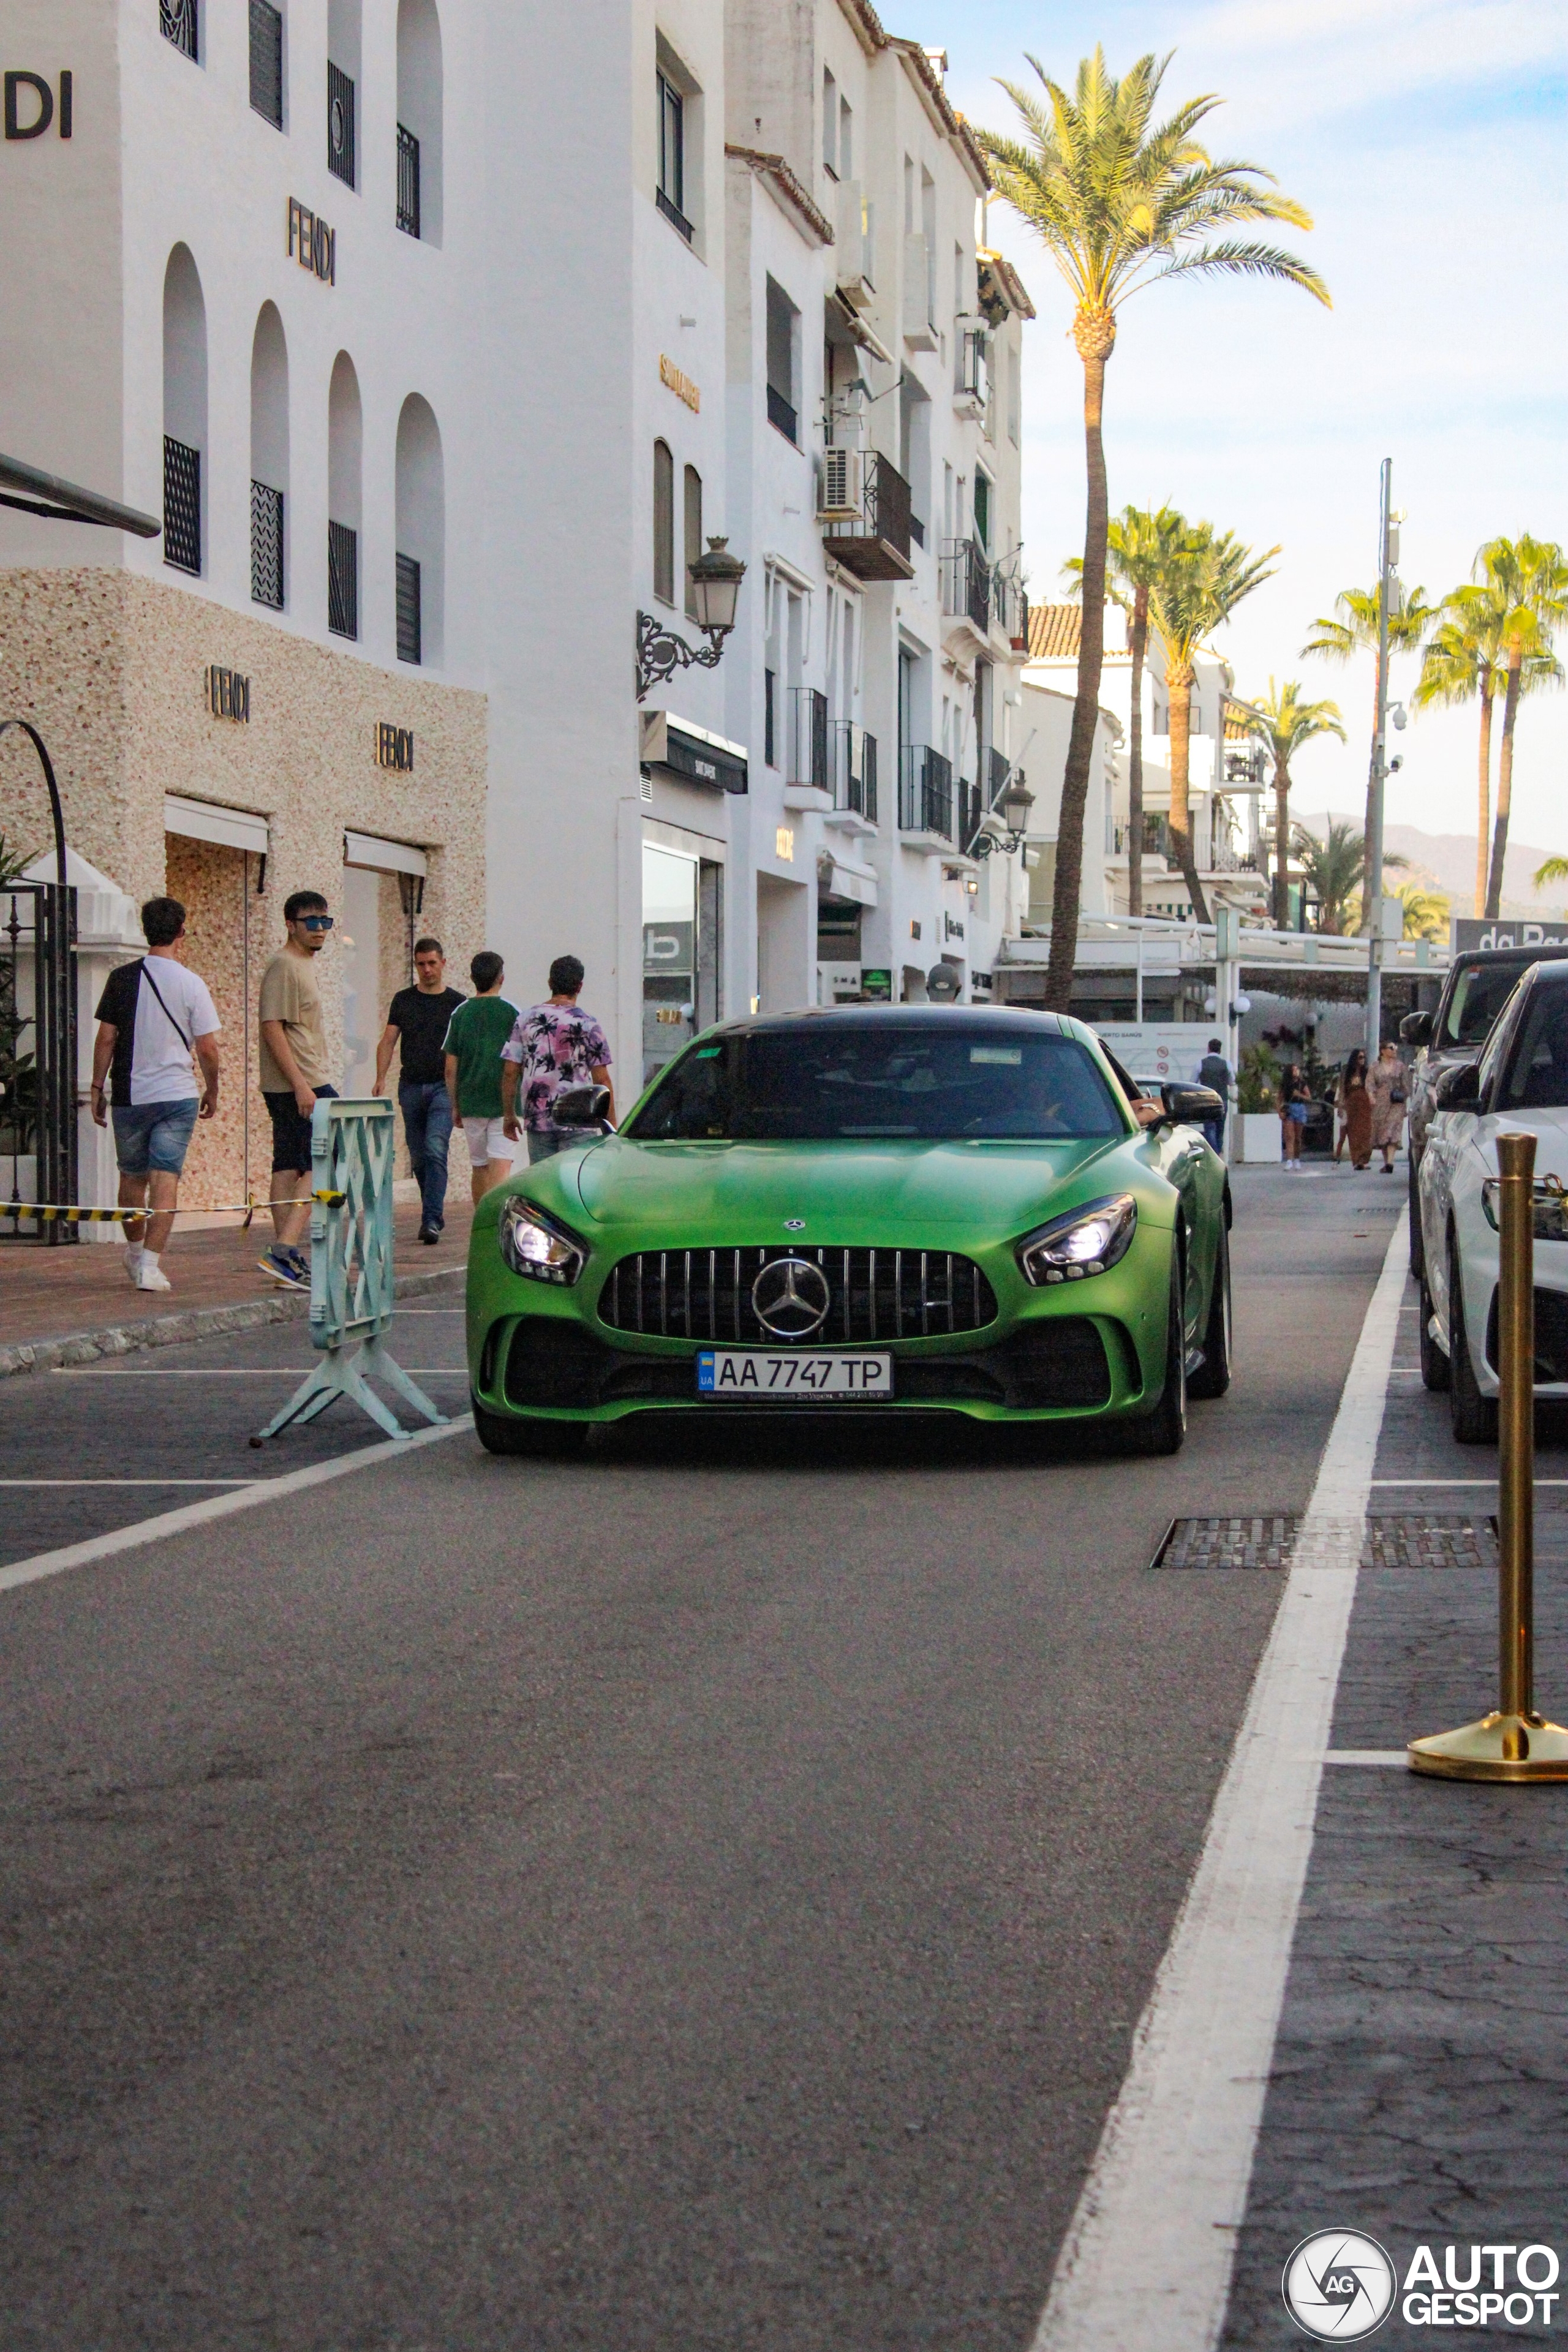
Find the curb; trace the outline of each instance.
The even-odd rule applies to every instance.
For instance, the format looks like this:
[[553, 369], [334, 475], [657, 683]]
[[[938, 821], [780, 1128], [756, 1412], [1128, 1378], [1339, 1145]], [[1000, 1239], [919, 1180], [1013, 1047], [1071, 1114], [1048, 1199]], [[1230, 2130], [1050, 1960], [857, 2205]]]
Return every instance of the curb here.
[[[0, 1348], [0, 1378], [69, 1367], [142, 1349], [184, 1343], [309, 1316], [309, 1296], [281, 1292], [276, 1295], [230, 1306], [198, 1308], [68, 1334], [58, 1339], [19, 1342]], [[446, 1267], [412, 1274], [395, 1279], [394, 1295], [397, 1299], [422, 1296], [464, 1276], [463, 1267]]]

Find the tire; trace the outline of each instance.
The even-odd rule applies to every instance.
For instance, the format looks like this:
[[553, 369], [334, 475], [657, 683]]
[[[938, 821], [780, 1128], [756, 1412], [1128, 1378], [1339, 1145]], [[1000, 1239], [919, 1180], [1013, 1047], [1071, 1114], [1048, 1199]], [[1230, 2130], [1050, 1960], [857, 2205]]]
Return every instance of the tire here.
[[537, 1458], [570, 1457], [581, 1452], [587, 1437], [587, 1424], [575, 1422], [557, 1422], [536, 1417], [514, 1417], [496, 1415], [474, 1401], [473, 1411], [476, 1431], [483, 1446], [492, 1454]]
[[1213, 1297], [1203, 1347], [1203, 1363], [1188, 1379], [1188, 1396], [1207, 1400], [1224, 1395], [1231, 1383], [1233, 1362], [1233, 1335], [1230, 1259], [1227, 1235], [1222, 1225], [1215, 1254]]
[[[1409, 1165], [1408, 1184], [1409, 1223], [1409, 1264], [1412, 1276], [1419, 1281], [1425, 1279], [1425, 1265], [1424, 1244], [1421, 1222], [1417, 1161], [1412, 1153]], [[1439, 1385], [1429, 1381], [1428, 1386]]]
[[1421, 1373], [1425, 1389], [1435, 1393], [1450, 1391], [1452, 1376], [1451, 1360], [1428, 1328], [1435, 1314], [1434, 1303], [1423, 1270], [1420, 1279], [1418, 1313], [1420, 1318], [1419, 1351]]
[[1167, 1320], [1165, 1374], [1161, 1396], [1153, 1412], [1130, 1424], [1127, 1430], [1127, 1453], [1141, 1457], [1170, 1456], [1179, 1452], [1185, 1440], [1187, 1426], [1187, 1385], [1183, 1305], [1184, 1297], [1179, 1242], [1174, 1242]]
[[1498, 1410], [1496, 1401], [1484, 1397], [1479, 1391], [1468, 1345], [1458, 1255], [1451, 1251], [1449, 1277], [1450, 1407], [1452, 1433], [1456, 1442], [1464, 1444], [1489, 1444], [1498, 1442]]

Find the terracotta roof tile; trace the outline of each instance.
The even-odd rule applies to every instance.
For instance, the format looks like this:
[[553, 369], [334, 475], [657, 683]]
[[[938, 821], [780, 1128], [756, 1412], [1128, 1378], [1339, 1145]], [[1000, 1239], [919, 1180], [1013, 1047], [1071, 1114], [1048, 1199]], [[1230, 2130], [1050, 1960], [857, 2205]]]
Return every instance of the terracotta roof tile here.
[[1028, 616], [1028, 653], [1031, 659], [1056, 659], [1076, 657], [1079, 648], [1081, 630], [1081, 609], [1077, 604], [1030, 605]]

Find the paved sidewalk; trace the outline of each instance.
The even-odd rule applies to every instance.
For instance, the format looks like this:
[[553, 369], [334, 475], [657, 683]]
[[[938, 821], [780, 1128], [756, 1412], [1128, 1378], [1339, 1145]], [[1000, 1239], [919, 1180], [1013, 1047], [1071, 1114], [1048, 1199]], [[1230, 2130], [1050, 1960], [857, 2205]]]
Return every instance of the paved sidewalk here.
[[[1450, 2283], [1493, 2288], [1494, 2248], [1514, 2290], [1514, 2250], [1546, 2247], [1568, 2260], [1560, 2127], [1568, 2063], [1567, 1786], [1513, 1789], [1418, 1779], [1393, 1759], [1410, 1737], [1458, 1726], [1494, 1705], [1497, 1685], [1496, 1449], [1453, 1444], [1447, 1399], [1420, 1386], [1415, 1289], [1407, 1286], [1370, 1504], [1370, 1530], [1338, 1693], [1330, 1753], [1365, 1758], [1326, 1769], [1223, 2344], [1240, 2352], [1301, 2341], [1281, 2305], [1280, 2273], [1294, 2247], [1318, 2230], [1363, 2231], [1390, 2254], [1402, 2291], [1376, 2340], [1381, 2351], [1429, 2342], [1433, 2325], [1454, 2347], [1543, 2340], [1560, 2331], [1563, 2315], [1491, 2310], [1478, 2326], [1473, 2298], [1446, 2294]], [[1558, 1721], [1568, 1716], [1568, 1419], [1542, 1412], [1537, 1431], [1537, 1703]], [[1405, 2284], [1421, 2246], [1431, 2248], [1435, 2271], [1406, 2314]], [[1550, 2265], [1539, 2255], [1530, 2264], [1538, 2287]]]
[[[26, 1241], [0, 1240], [0, 1374], [137, 1346], [155, 1345], [263, 1320], [284, 1320], [304, 1311], [309, 1301], [266, 1276], [256, 1263], [270, 1241], [270, 1219], [259, 1213], [247, 1233], [238, 1222], [229, 1227], [176, 1233], [163, 1263], [174, 1286], [169, 1294], [139, 1293], [127, 1280], [121, 1245], [89, 1242], [51, 1247]], [[395, 1264], [401, 1284], [411, 1276], [427, 1277], [464, 1266], [473, 1208], [465, 1197], [448, 1196], [446, 1234], [433, 1248], [418, 1244], [418, 1198], [412, 1196], [395, 1202]]]

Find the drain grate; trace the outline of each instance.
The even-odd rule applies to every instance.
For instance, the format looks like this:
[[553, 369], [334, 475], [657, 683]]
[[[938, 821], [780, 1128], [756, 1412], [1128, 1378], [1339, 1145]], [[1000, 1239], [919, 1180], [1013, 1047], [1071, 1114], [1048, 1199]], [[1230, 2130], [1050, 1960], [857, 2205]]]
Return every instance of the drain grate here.
[[[1173, 1520], [1150, 1565], [1158, 1570], [1258, 1570], [1281, 1571], [1289, 1568], [1300, 1514], [1264, 1512]], [[1362, 1560], [1363, 1568], [1494, 1570], [1498, 1561], [1494, 1522], [1458, 1514], [1370, 1514]]]

